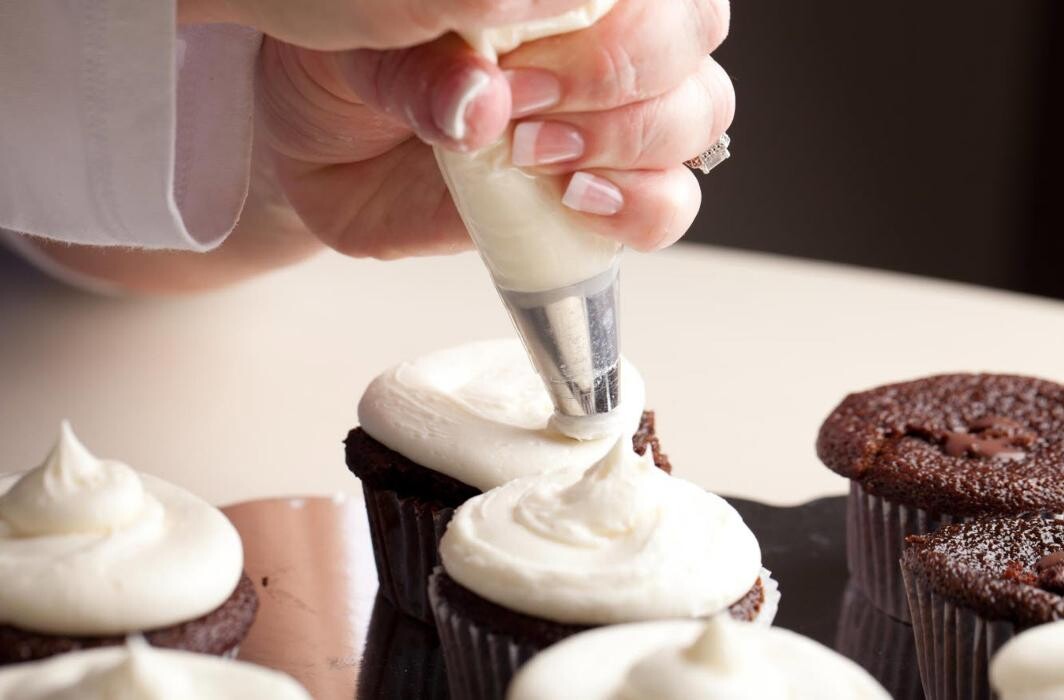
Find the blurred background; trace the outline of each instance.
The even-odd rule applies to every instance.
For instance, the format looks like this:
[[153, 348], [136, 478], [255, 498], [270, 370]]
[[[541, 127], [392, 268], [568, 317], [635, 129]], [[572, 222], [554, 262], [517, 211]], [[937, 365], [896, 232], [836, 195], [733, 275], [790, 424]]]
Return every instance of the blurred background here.
[[736, 0], [729, 39], [715, 55], [734, 79], [739, 111], [731, 131], [733, 159], [704, 180], [704, 206], [689, 240], [915, 273], [1064, 298], [1064, 223], [1061, 167], [1064, 162], [1064, 2], [1053, 0], [1010, 2], [853, 3], [848, 0], [820, 0], [814, 4], [781, 0]]

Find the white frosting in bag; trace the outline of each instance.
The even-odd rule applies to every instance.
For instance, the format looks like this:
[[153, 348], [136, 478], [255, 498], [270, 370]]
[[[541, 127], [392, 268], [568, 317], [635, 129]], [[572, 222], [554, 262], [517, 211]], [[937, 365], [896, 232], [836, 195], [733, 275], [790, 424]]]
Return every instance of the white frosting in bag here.
[[890, 696], [870, 675], [850, 660], [811, 640], [784, 629], [738, 623], [721, 614], [707, 623], [695, 621], [648, 622], [600, 628], [571, 637], [541, 653], [519, 671], [508, 692], [507, 700], [559, 700], [563, 698], [594, 700], [887, 700]]
[[558, 16], [512, 24], [458, 32], [477, 51], [492, 60], [515, 49], [523, 43], [546, 37], [558, 35], [590, 27], [610, 10], [615, 5], [617, 0], [591, 0], [583, 5]]
[[657, 470], [649, 453], [641, 457], [632, 452], [629, 436], [620, 437], [607, 456], [588, 470], [572, 469], [517, 480], [467, 501], [456, 512], [440, 544], [440, 556], [446, 572], [463, 586], [507, 608], [564, 623], [603, 624], [672, 617], [702, 617], [721, 611], [743, 597], [755, 584], [762, 570], [759, 543], [729, 503], [691, 483]]
[[1035, 627], [1010, 640], [997, 654], [991, 663], [990, 672], [991, 683], [1002, 700], [1064, 700], [1064, 620]]
[[[499, 340], [474, 343], [439, 351], [390, 369], [370, 383], [358, 406], [360, 426], [373, 438], [411, 460], [485, 491], [519, 477], [557, 469], [586, 468], [602, 458], [612, 446], [617, 435], [585, 442], [568, 437], [549, 427], [554, 405], [518, 340]], [[637, 428], [644, 406], [644, 382], [635, 368], [622, 359], [620, 395], [624, 398], [618, 410], [621, 417], [619, 430], [630, 433]]]
[[[496, 143], [475, 153], [460, 153], [440, 148], [434, 149], [442, 172], [465, 224], [498, 286], [509, 290], [535, 292], [560, 288], [589, 279], [607, 270], [621, 250], [618, 243], [587, 231], [581, 215], [561, 205], [564, 182], [558, 176], [529, 173], [512, 165], [510, 157], [510, 137], [508, 133]], [[590, 27], [613, 7], [617, 0], [592, 0], [584, 5], [560, 16], [506, 26], [487, 28], [461, 34], [470, 45], [492, 60], [526, 42]]]
[[131, 640], [126, 647], [111, 647], [53, 657], [43, 661], [0, 668], [0, 697], [4, 700], [223, 700], [310, 700], [310, 695], [296, 682], [284, 674], [253, 665], [193, 653], [152, 648], [141, 640]]
[[163, 627], [194, 619], [218, 607], [232, 594], [242, 572], [243, 556], [239, 535], [223, 514], [192, 494], [159, 479], [138, 473], [120, 462], [96, 459], [76, 438], [65, 422], [58, 442], [43, 464], [29, 472], [0, 477], [0, 614], [0, 623], [42, 633], [77, 635], [103, 635]]

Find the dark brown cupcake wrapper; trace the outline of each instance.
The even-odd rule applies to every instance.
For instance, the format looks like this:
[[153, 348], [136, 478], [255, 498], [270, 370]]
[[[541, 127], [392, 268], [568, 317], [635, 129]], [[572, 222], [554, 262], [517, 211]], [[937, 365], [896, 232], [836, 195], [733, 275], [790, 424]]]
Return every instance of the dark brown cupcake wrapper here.
[[437, 595], [430, 583], [430, 595], [444, 659], [451, 698], [466, 700], [504, 700], [507, 687], [519, 668], [542, 650], [540, 646], [521, 641], [512, 636], [485, 629], [472, 619], [464, 615]]
[[442, 504], [414, 496], [406, 497], [393, 490], [375, 488], [363, 483], [363, 487], [381, 594], [400, 611], [430, 625], [434, 623], [427, 592], [428, 578], [439, 562], [438, 546], [455, 509]]
[[899, 563], [908, 535], [925, 534], [946, 525], [966, 519], [947, 515], [936, 515], [923, 510], [892, 502], [865, 491], [858, 482], [851, 482], [847, 513], [847, 563], [853, 584], [880, 610], [903, 622], [911, 621], [905, 587]]
[[884, 687], [895, 700], [924, 700], [917, 660], [917, 654], [911, 626], [892, 617], [879, 610], [851, 583], [846, 586], [837, 626], [835, 649], [864, 668]]
[[926, 700], [991, 700], [996, 697], [989, 684], [988, 671], [991, 660], [996, 653], [1017, 631], [1013, 623], [986, 620], [968, 608], [961, 606], [934, 592], [921, 576], [904, 569], [903, 574], [912, 615], [918, 662]]

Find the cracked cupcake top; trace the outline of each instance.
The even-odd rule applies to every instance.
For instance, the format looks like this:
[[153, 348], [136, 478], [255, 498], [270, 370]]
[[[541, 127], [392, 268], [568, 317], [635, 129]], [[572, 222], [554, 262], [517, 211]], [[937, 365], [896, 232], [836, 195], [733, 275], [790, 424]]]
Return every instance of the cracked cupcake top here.
[[952, 374], [885, 386], [847, 396], [824, 422], [817, 441], [818, 456], [831, 470], [858, 482], [871, 494], [933, 512], [957, 515], [1010, 514], [1038, 511], [1064, 512], [1064, 385], [1023, 376], [980, 374]]
[[1064, 522], [1034, 515], [1018, 518], [987, 519], [952, 525], [928, 535], [910, 536], [901, 561], [908, 576], [921, 576], [934, 591], [990, 619], [1007, 620], [1023, 627], [1064, 619]]

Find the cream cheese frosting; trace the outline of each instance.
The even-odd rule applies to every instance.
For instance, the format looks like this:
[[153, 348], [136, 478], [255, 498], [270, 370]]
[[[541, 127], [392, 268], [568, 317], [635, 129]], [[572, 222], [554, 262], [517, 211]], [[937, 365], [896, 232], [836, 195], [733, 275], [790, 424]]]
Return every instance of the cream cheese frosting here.
[[27, 472], [0, 476], [0, 623], [39, 633], [75, 635], [105, 635], [164, 627], [194, 619], [219, 607], [233, 592], [242, 573], [243, 555], [239, 534], [221, 512], [190, 493], [157, 478], [140, 474], [121, 462], [97, 459], [79, 442], [65, 421], [56, 444], [42, 465]]
[[[592, 440], [576, 440], [560, 433], [549, 425], [555, 408], [519, 341], [508, 339], [473, 343], [435, 352], [392, 368], [372, 381], [358, 405], [358, 416], [362, 429], [374, 439], [411, 460], [485, 491], [520, 477], [557, 469], [586, 468], [601, 459], [611, 448], [618, 434]], [[638, 426], [644, 407], [645, 389], [641, 376], [631, 364], [622, 359], [618, 431], [633, 432]]]
[[310, 695], [295, 681], [284, 674], [250, 664], [174, 650], [154, 649], [141, 640], [132, 640], [124, 647], [109, 647], [58, 656], [39, 662], [10, 666], [0, 670], [0, 700], [204, 700], [233, 700], [251, 698], [258, 700], [310, 700]]
[[1022, 633], [1005, 644], [992, 660], [990, 671], [991, 683], [1002, 700], [1064, 700], [1064, 620], [1035, 627]]
[[[463, 153], [441, 148], [435, 148], [436, 156], [455, 203], [497, 286], [513, 291], [536, 292], [560, 288], [589, 279], [609, 269], [621, 250], [618, 243], [587, 231], [581, 215], [561, 205], [562, 182], [558, 176], [532, 173], [512, 165], [510, 155], [511, 139], [509, 133], [496, 143], [475, 153]], [[525, 42], [590, 27], [612, 8], [617, 0], [593, 0], [560, 16], [505, 26], [485, 28], [461, 34], [472, 47], [492, 60]]]
[[707, 622], [693, 621], [648, 622], [604, 627], [571, 637], [538, 655], [517, 673], [506, 700], [693, 700], [701, 698], [719, 700], [887, 700], [890, 696], [863, 668], [814, 641], [784, 629], [738, 623], [721, 614]]
[[622, 436], [605, 457], [587, 470], [569, 469], [516, 480], [467, 501], [455, 513], [439, 546], [444, 570], [461, 585], [491, 601], [516, 611], [564, 623], [596, 625], [664, 618], [699, 617], [715, 614], [739, 600], [754, 586], [762, 572], [759, 544], [734, 508], [719, 497], [656, 468], [649, 453], [639, 457], [630, 447], [629, 436]]

